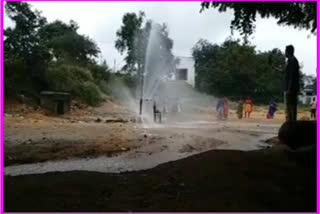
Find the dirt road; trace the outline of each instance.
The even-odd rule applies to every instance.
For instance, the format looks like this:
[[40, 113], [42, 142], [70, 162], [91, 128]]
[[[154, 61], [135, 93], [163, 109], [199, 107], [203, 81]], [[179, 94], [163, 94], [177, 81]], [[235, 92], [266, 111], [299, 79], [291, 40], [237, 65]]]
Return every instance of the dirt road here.
[[[233, 113], [227, 121], [217, 121], [210, 109], [206, 112], [195, 113], [188, 117], [182, 113], [178, 115], [165, 115], [163, 124], [143, 124], [134, 122], [135, 115], [120, 106], [106, 102], [103, 106], [93, 109], [89, 112], [80, 114], [76, 111], [70, 115], [59, 117], [54, 117], [32, 112], [23, 116], [5, 117], [4, 130], [4, 148], [5, 152], [4, 161], [5, 166], [5, 174], [11, 175], [41, 173], [55, 171], [62, 171], [83, 170], [105, 172], [117, 172], [146, 169], [154, 167], [160, 164], [179, 159], [214, 149], [224, 149], [250, 151], [259, 149], [269, 146], [262, 141], [277, 135], [280, 124], [279, 120], [263, 122], [256, 115], [255, 119], [238, 120]], [[22, 164], [22, 166], [11, 166]]]
[[[118, 211], [126, 212], [133, 211], [258, 211], [276, 212], [281, 211], [293, 212], [304, 211], [315, 211], [316, 205], [316, 171], [313, 156], [291, 152], [284, 147], [270, 145], [264, 141], [275, 136], [283, 120], [283, 114], [274, 120], [264, 120], [265, 113], [260, 111], [253, 114], [251, 119], [237, 120], [233, 111], [227, 121], [217, 121], [211, 108], [189, 115], [165, 116], [163, 124], [136, 124], [134, 114], [121, 107], [111, 103], [85, 112], [74, 111], [71, 115], [60, 117], [47, 116], [42, 113], [33, 112], [23, 114], [7, 113], [4, 120], [4, 156], [5, 162], [4, 175], [4, 206], [6, 211]], [[28, 197], [21, 193], [22, 189], [28, 193]]]

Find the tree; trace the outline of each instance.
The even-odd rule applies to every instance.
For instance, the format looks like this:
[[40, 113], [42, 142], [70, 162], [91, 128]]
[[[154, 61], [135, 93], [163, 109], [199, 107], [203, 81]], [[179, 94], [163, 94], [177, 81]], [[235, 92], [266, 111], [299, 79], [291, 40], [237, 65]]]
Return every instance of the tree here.
[[[136, 49], [137, 44], [137, 40], [142, 41], [139, 43], [142, 43], [143, 39], [138, 39], [141, 38], [142, 34], [141, 30], [144, 19], [145, 14], [141, 12], [140, 11], [138, 15], [134, 13], [126, 13], [123, 17], [122, 21], [123, 25], [121, 27], [116, 33], [117, 38], [118, 38], [115, 43], [115, 46], [118, 51], [122, 54], [126, 51], [127, 55], [125, 58], [126, 64], [124, 68], [125, 69], [129, 71], [134, 71], [135, 69], [135, 65], [138, 63], [139, 68], [141, 66], [142, 56], [141, 58], [137, 58]], [[139, 45], [142, 46], [142, 44]]]
[[216, 64], [218, 49], [218, 45], [214, 45], [210, 43], [210, 42], [206, 40], [200, 39], [195, 45], [192, 49], [192, 53], [193, 57], [195, 60], [195, 69], [196, 73], [195, 78], [195, 86], [198, 90], [209, 93], [213, 93], [210, 89], [214, 87], [210, 87], [211, 83], [213, 86], [215, 83], [215, 77]]
[[215, 1], [211, 2], [207, 1], [201, 3], [201, 12], [206, 9], [210, 7], [217, 8], [219, 12], [224, 12], [228, 9], [232, 9], [234, 12], [234, 18], [231, 23], [231, 29], [239, 30], [241, 34], [246, 36], [252, 34], [255, 28], [255, 24], [257, 13], [263, 18], [274, 17], [278, 20], [278, 25], [285, 25], [292, 26], [296, 28], [301, 28], [309, 30], [313, 33], [315, 33], [317, 29], [317, 1], [295, 1], [273, 2], [245, 2], [241, 1], [237, 2], [223, 2]]
[[[129, 72], [137, 71], [139, 73], [143, 73], [145, 64], [146, 55], [148, 47], [159, 54], [158, 59], [164, 60], [167, 62], [173, 60], [173, 56], [171, 52], [173, 45], [173, 41], [169, 38], [167, 25], [163, 24], [162, 25], [155, 23], [151, 20], [144, 21], [145, 14], [143, 12], [139, 12], [139, 14], [131, 13], [127, 13], [124, 15], [122, 20], [123, 24], [116, 34], [118, 39], [115, 41], [115, 46], [122, 55], [125, 51], [127, 55], [125, 58], [126, 64], [124, 68]], [[157, 42], [149, 42], [151, 32], [153, 32], [153, 37], [158, 39]], [[153, 47], [149, 46], [153, 45]]]
[[283, 83], [283, 79], [285, 67], [285, 57], [283, 53], [278, 49], [272, 49], [274, 50], [258, 53], [256, 57], [258, 61], [257, 66], [257, 70], [256, 81], [261, 92], [261, 96], [274, 99], [279, 101], [282, 99]]
[[[149, 38], [145, 38], [144, 40], [147, 41], [147, 46], [143, 47], [139, 50], [142, 54], [145, 60], [147, 58], [149, 62], [144, 62], [143, 67], [147, 66], [146, 69], [147, 72], [151, 71], [156, 72], [163, 73], [164, 75], [172, 71], [174, 67], [175, 63], [174, 57], [171, 51], [173, 47], [173, 40], [169, 38], [168, 28], [166, 24], [160, 24], [149, 21], [150, 27], [146, 26], [148, 29], [144, 31], [149, 31]], [[146, 58], [146, 54], [148, 55]]]
[[21, 57], [29, 59], [32, 54], [39, 48], [40, 39], [36, 31], [46, 23], [46, 19], [40, 15], [40, 11], [32, 11], [28, 3], [24, 2], [11, 1], [5, 3], [5, 9], [8, 15], [15, 23], [15, 27], [12, 29], [10, 27], [4, 30], [5, 41], [4, 42], [4, 51], [8, 54], [12, 54], [21, 56]]
[[281, 51], [277, 49], [266, 52], [256, 52], [255, 47], [247, 43], [241, 44], [239, 40], [234, 40], [228, 39], [220, 45], [212, 44], [205, 40], [199, 40], [193, 48], [192, 51], [195, 61], [196, 83], [196, 88], [203, 92], [217, 96], [227, 96], [232, 99], [238, 99], [241, 97], [250, 96], [254, 99], [256, 103], [266, 103], [273, 99], [280, 101], [282, 98], [282, 71], [284, 70], [285, 62], [285, 57]]
[[[158, 85], [156, 81], [158, 81], [168, 73], [173, 71], [174, 65], [174, 58], [172, 53], [173, 41], [169, 37], [167, 25], [155, 23], [151, 20], [144, 21], [144, 13], [140, 11], [139, 15], [132, 13], [128, 13], [123, 16], [123, 24], [117, 32], [117, 38], [115, 46], [122, 55], [126, 51], [126, 56], [125, 58], [126, 64], [123, 69], [132, 74], [138, 74], [136, 79], [140, 88], [137, 92], [139, 97], [145, 96], [143, 91], [153, 91], [153, 89], [147, 90], [149, 86], [152, 87]], [[148, 83], [146, 87], [143, 87], [144, 83]], [[151, 96], [149, 93], [147, 96]]]
[[61, 61], [65, 61], [71, 63], [83, 65], [87, 65], [93, 62], [94, 58], [97, 57], [100, 51], [96, 44], [88, 37], [77, 33], [78, 28], [78, 24], [74, 21], [70, 21], [69, 25], [64, 23], [60, 21], [55, 21], [45, 25], [39, 29], [39, 34], [41, 38], [45, 44], [51, 51], [55, 59]]
[[[16, 63], [21, 64], [21, 63], [25, 64], [21, 68], [26, 69], [26, 72], [19, 72], [25, 75], [30, 74], [25, 77], [25, 81], [31, 81], [35, 88], [39, 90], [45, 86], [44, 80], [44, 72], [51, 58], [48, 48], [43, 44], [38, 34], [38, 29], [45, 25], [47, 21], [44, 17], [41, 16], [39, 11], [32, 11], [29, 4], [25, 2], [11, 1], [5, 2], [5, 8], [8, 15], [15, 23], [15, 28], [8, 28], [4, 30], [4, 60], [12, 65]], [[7, 70], [5, 78], [10, 78], [15, 75]], [[8, 68], [13, 67], [5, 63], [4, 67]]]
[[42, 27], [46, 23], [46, 19], [40, 15], [40, 11], [32, 11], [28, 3], [22, 2], [11, 1], [5, 3], [5, 8], [8, 15], [15, 23], [15, 28], [8, 28], [4, 30], [4, 48], [5, 56], [12, 56], [12, 55], [21, 57], [29, 66], [34, 66], [35, 64], [39, 64], [49, 60], [50, 58], [47, 48], [41, 43], [39, 35], [37, 34], [37, 30]]
[[78, 27], [77, 23], [73, 21], [67, 24], [61, 21], [55, 21], [49, 24], [39, 11], [32, 10], [30, 5], [25, 2], [20, 2], [10, 1], [5, 3], [5, 8], [9, 16], [15, 23], [15, 27], [4, 29], [4, 87], [6, 96], [15, 96], [21, 94], [37, 99], [40, 90], [63, 90], [72, 92], [72, 95], [83, 100], [92, 105], [96, 105], [103, 100], [103, 92], [107, 93], [106, 86], [110, 76], [110, 70], [106, 64], [98, 65], [95, 60], [100, 51], [96, 44], [88, 37], [77, 33]]

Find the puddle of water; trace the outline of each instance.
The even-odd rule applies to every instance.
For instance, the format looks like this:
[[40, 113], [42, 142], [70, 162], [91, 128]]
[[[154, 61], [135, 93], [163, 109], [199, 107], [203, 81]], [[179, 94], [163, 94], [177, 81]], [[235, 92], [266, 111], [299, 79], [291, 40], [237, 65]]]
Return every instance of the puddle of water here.
[[187, 144], [183, 141], [178, 141], [174, 143], [153, 143], [120, 155], [115, 157], [101, 157], [89, 159], [75, 159], [59, 161], [51, 161], [43, 163], [26, 164], [10, 166], [4, 168], [4, 175], [11, 175], [13, 176], [27, 174], [38, 174], [57, 171], [57, 172], [81, 170], [102, 172], [109, 173], [118, 173], [128, 171], [135, 171], [149, 169], [164, 163], [177, 160], [214, 149], [238, 150], [247, 151], [260, 149], [268, 144], [260, 142], [274, 136], [274, 134], [261, 134], [259, 137], [241, 133], [237, 134], [232, 134], [224, 132], [220, 132], [215, 134], [213, 141], [216, 139], [224, 141], [221, 145], [210, 144], [210, 137], [207, 144], [201, 148], [197, 148], [196, 142], [189, 142], [187, 145], [197, 149], [187, 152], [181, 152], [181, 149]]

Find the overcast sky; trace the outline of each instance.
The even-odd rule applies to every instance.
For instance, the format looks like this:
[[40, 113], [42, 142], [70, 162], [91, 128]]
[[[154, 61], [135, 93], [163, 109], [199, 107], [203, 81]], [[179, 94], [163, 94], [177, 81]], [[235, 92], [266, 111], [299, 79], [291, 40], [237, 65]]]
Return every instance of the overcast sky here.
[[[78, 32], [87, 35], [96, 41], [101, 50], [100, 60], [106, 59], [108, 64], [113, 68], [115, 59], [118, 69], [123, 65], [123, 58], [114, 47], [114, 42], [116, 39], [116, 32], [120, 27], [122, 23], [122, 16], [128, 12], [133, 12], [144, 11], [147, 18], [159, 23], [166, 23], [169, 28], [169, 37], [173, 39], [174, 43], [173, 52], [175, 56], [191, 56], [191, 49], [196, 42], [200, 39], [206, 39], [213, 43], [222, 43], [227, 37], [231, 35], [230, 28], [230, 22], [233, 17], [233, 12], [220, 13], [213, 8], [200, 13], [200, 2], [99, 2], [45, 2], [31, 2], [34, 8], [42, 11], [42, 15], [46, 17], [49, 22], [53, 21], [57, 19], [67, 22], [72, 19], [76, 21], [80, 27]], [[250, 42], [256, 46], [258, 50], [264, 51], [276, 48], [284, 50], [286, 45], [290, 44], [294, 45], [296, 56], [303, 65], [302, 71], [308, 74], [316, 74], [316, 59], [317, 49], [316, 36], [311, 35], [309, 31], [295, 29], [291, 27], [283, 26], [278, 26], [275, 19], [258, 19], [256, 23], [257, 26], [255, 34], [250, 38]], [[4, 27], [10, 25], [10, 21], [5, 16]], [[233, 38], [240, 38], [239, 34], [235, 34]]]

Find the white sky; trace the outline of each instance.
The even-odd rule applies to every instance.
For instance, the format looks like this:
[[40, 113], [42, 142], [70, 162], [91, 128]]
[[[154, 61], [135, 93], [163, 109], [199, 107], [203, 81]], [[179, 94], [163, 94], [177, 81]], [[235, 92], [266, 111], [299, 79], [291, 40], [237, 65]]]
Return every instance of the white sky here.
[[[230, 22], [233, 18], [233, 12], [221, 13], [212, 8], [200, 13], [200, 2], [99, 2], [95, 1], [91, 2], [48, 2], [30, 2], [34, 8], [42, 11], [42, 15], [46, 17], [49, 22], [53, 21], [57, 19], [67, 22], [72, 19], [76, 21], [80, 27], [78, 32], [87, 35], [97, 43], [101, 50], [101, 54], [100, 59], [106, 59], [109, 66], [113, 67], [116, 59], [116, 65], [118, 70], [124, 63], [123, 58], [114, 47], [114, 42], [116, 39], [116, 32], [120, 27], [122, 23], [122, 16], [128, 12], [133, 12], [144, 11], [147, 18], [159, 23], [166, 23], [169, 28], [169, 37], [173, 39], [174, 43], [173, 52], [175, 56], [191, 56], [191, 49], [200, 38], [208, 40], [213, 43], [221, 43], [231, 34], [230, 27]], [[295, 29], [291, 27], [283, 26], [278, 26], [275, 19], [258, 19], [256, 23], [257, 27], [255, 32], [250, 39], [250, 42], [262, 51], [278, 48], [284, 50], [286, 45], [291, 44], [295, 46], [295, 54], [298, 59], [303, 65], [302, 69], [304, 73], [316, 75], [317, 40], [315, 35], [311, 35], [309, 31]], [[4, 27], [11, 25], [9, 19], [5, 16], [4, 23]], [[237, 32], [233, 38], [241, 38]]]

